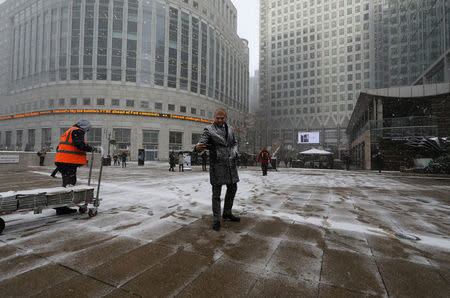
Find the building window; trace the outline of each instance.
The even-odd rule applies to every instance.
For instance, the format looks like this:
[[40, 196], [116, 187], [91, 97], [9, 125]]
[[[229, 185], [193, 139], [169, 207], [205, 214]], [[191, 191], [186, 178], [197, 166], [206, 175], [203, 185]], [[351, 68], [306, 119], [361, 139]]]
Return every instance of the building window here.
[[119, 106], [120, 104], [120, 100], [118, 99], [112, 99], [111, 102], [111, 106]]
[[134, 107], [134, 100], [126, 100], [126, 107]]
[[113, 131], [114, 138], [116, 142], [116, 148], [119, 149], [129, 149], [129, 148], [131, 144], [131, 129], [123, 128], [114, 128]]
[[54, 104], [55, 100], [53, 99], [49, 99], [48, 104], [49, 108], [53, 108], [54, 106]]
[[93, 146], [101, 146], [102, 138], [102, 129], [100, 128], [90, 128], [88, 132], [86, 134], [86, 139], [87, 143]]
[[10, 149], [11, 149], [12, 141], [12, 131], [6, 131], [5, 136], [5, 146], [7, 150]]
[[149, 102], [147, 101], [141, 101], [141, 108], [148, 109], [149, 107]]
[[104, 106], [105, 104], [105, 99], [103, 98], [97, 98], [97, 105], [100, 106]]
[[65, 98], [59, 98], [58, 101], [58, 105], [61, 106], [65, 106]]
[[51, 137], [51, 128], [42, 128], [41, 149], [42, 148], [50, 149], [51, 147], [52, 138]]
[[191, 145], [192, 144], [196, 144], [198, 143], [200, 139], [202, 134], [200, 133], [192, 133]]
[[175, 105], [173, 104], [168, 104], [168, 111], [175, 111]]
[[205, 116], [205, 110], [201, 109], [200, 112], [200, 116]]
[[169, 50], [168, 55], [169, 53], [168, 62], [168, 87], [173, 88], [177, 88], [177, 77], [176, 79], [177, 71], [177, 59], [178, 27], [178, 10], [170, 6], [169, 13]]
[[70, 98], [70, 105], [72, 106], [76, 106], [77, 104], [77, 98]]
[[35, 129], [29, 129], [28, 132], [28, 137], [27, 144], [25, 148], [25, 151], [34, 151], [35, 143], [35, 135], [36, 137]]
[[16, 150], [20, 151], [21, 149], [22, 151], [23, 141], [23, 130], [17, 130], [16, 133]]
[[149, 161], [156, 160], [158, 157], [159, 134], [159, 131], [155, 130], [143, 130], [143, 142], [142, 146], [145, 150], [145, 160]]
[[183, 136], [183, 132], [179, 132], [171, 131], [169, 133], [169, 149], [170, 151], [175, 150], [173, 151], [178, 151], [182, 149], [183, 141], [182, 143]]
[[113, 31], [111, 59], [111, 81], [121, 81], [122, 73], [121, 74], [122, 60], [122, 43], [123, 21], [123, 1], [114, 1], [113, 14]]
[[151, 83], [151, 72], [150, 74], [151, 66], [152, 44], [152, 11], [153, 5], [152, 1], [142, 1], [143, 12], [142, 21], [142, 34], [141, 41], [142, 39], [141, 48], [142, 46], [141, 55], [141, 67], [140, 78], [141, 82], [147, 84]]
[[191, 114], [195, 115], [197, 112], [196, 108], [191, 108]]
[[155, 41], [156, 39], [155, 52], [155, 85], [164, 86], [164, 76], [165, 46], [165, 33], [166, 29], [165, 24], [165, 17], [166, 13], [165, 4], [156, 1], [156, 36]]
[[89, 98], [83, 98], [83, 105], [89, 105], [87, 106], [91, 105], [91, 99]]
[[180, 112], [182, 113], [186, 113], [186, 106], [180, 106]]
[[162, 110], [162, 103], [156, 102], [155, 105], [155, 109], [158, 110]]

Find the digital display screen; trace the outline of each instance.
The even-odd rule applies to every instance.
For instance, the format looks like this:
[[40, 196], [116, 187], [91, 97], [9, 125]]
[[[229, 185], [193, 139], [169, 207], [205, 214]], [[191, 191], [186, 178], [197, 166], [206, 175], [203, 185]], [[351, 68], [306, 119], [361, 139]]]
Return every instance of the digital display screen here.
[[320, 133], [318, 132], [298, 132], [298, 143], [301, 144], [319, 144], [320, 142]]

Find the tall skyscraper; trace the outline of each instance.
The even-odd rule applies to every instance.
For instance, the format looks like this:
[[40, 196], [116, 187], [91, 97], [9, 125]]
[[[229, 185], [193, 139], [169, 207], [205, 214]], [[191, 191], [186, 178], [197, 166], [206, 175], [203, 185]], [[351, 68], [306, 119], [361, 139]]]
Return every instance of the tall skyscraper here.
[[389, 1], [375, 0], [373, 4], [375, 58], [376, 62], [376, 87], [379, 88], [437, 83], [450, 82], [450, 1], [446, 0], [427, 1], [409, 0]]
[[444, 81], [448, 81], [449, 49], [449, 0], [428, 1], [406, 0], [390, 1], [374, 0], [261, 0], [260, 7], [260, 103], [264, 110], [265, 136], [267, 145], [297, 144], [298, 132], [319, 132], [319, 145], [335, 150], [347, 142], [345, 130], [357, 99], [361, 91], [366, 89]]

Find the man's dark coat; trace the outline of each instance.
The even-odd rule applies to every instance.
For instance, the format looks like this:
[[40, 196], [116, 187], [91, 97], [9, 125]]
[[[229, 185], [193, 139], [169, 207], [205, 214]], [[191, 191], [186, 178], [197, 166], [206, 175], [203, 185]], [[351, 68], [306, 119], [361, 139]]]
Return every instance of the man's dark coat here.
[[210, 152], [210, 183], [213, 185], [218, 185], [233, 184], [239, 182], [239, 178], [237, 170], [236, 161], [238, 154], [237, 142], [232, 128], [226, 124], [224, 124], [226, 133], [224, 137], [217, 124], [213, 123], [205, 128], [203, 133], [198, 143], [205, 143]]

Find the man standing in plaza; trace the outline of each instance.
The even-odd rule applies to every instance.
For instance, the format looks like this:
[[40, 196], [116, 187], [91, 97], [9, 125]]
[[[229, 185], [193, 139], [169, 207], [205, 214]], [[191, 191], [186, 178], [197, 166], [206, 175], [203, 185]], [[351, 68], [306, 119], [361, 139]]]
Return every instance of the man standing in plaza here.
[[214, 116], [214, 123], [206, 127], [198, 143], [195, 147], [196, 152], [201, 152], [207, 149], [209, 150], [210, 166], [210, 182], [212, 186], [212, 207], [214, 220], [213, 229], [217, 231], [221, 229], [221, 201], [220, 197], [223, 184], [227, 186], [223, 213], [222, 218], [239, 223], [240, 218], [233, 215], [232, 210], [234, 199], [237, 189], [237, 182], [239, 182], [236, 161], [238, 155], [237, 142], [234, 133], [233, 128], [226, 123], [227, 117], [227, 112], [223, 109], [216, 109]]

